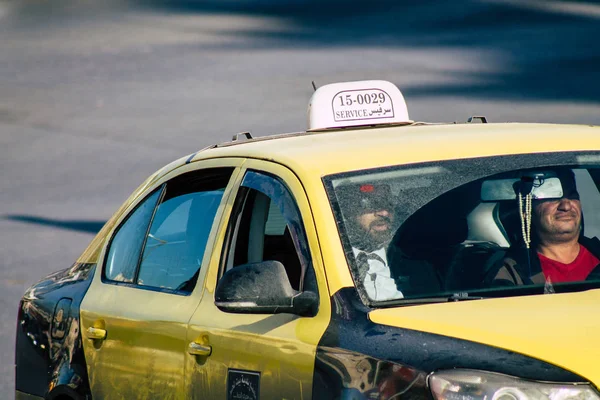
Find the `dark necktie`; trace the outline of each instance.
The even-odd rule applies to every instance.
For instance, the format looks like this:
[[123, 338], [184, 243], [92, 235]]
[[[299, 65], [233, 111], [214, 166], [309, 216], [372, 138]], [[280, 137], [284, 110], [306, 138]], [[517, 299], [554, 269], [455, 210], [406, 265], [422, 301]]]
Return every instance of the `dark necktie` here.
[[382, 258], [376, 254], [372, 253], [360, 252], [356, 257], [359, 273], [359, 280], [363, 281], [369, 269], [369, 265], [368, 260], [376, 260], [380, 262], [385, 266], [386, 264]]

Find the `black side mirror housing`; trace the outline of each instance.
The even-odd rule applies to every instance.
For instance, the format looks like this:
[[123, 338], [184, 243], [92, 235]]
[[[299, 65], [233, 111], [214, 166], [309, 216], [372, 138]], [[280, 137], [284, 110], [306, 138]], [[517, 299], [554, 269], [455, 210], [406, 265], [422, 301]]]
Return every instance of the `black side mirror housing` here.
[[316, 293], [308, 291], [298, 292], [292, 288], [284, 267], [279, 261], [263, 261], [238, 266], [226, 272], [220, 280], [215, 291], [215, 304], [222, 311], [233, 313], [269, 314], [288, 313], [304, 316], [315, 316], [318, 308], [318, 297]]

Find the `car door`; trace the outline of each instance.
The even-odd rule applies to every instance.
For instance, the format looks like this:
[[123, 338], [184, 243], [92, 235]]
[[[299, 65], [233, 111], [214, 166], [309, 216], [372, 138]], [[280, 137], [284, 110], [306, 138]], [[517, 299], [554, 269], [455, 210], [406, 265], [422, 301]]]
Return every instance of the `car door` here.
[[[186, 367], [188, 398], [235, 399], [283, 398], [288, 399], [311, 399], [316, 346], [327, 326], [330, 316], [330, 302], [314, 224], [307, 197], [301, 184], [293, 173], [284, 167], [273, 163], [250, 160], [244, 164], [245, 170], [240, 176], [241, 182], [235, 196], [231, 197], [231, 214], [219, 233], [205, 284], [206, 293], [190, 322], [188, 337], [191, 346], [199, 346], [204, 352], [190, 351]], [[222, 311], [215, 303], [215, 289], [221, 276], [239, 265], [275, 259], [284, 265], [291, 286], [298, 292], [312, 291], [320, 297], [316, 315], [303, 317], [289, 313], [273, 314], [232, 313]]]
[[205, 249], [212, 246], [211, 232], [222, 214], [223, 205], [232, 187], [229, 183], [235, 175], [235, 165], [222, 166], [223, 162], [211, 161], [188, 166], [150, 191], [118, 224], [101, 255], [104, 262], [99, 265], [93, 281], [81, 305], [81, 326], [91, 391], [94, 399], [126, 399], [139, 398], [166, 399], [181, 398], [184, 388], [183, 373], [187, 323], [201, 299]]

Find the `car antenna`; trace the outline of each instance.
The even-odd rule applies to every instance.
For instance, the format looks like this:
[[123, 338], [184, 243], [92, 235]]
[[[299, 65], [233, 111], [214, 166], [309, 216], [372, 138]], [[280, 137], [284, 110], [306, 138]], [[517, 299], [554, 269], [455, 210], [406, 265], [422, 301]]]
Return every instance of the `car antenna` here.
[[312, 86], [315, 92], [317, 89], [316, 85], [314, 81], [314, 80], [310, 83], [312, 83]]

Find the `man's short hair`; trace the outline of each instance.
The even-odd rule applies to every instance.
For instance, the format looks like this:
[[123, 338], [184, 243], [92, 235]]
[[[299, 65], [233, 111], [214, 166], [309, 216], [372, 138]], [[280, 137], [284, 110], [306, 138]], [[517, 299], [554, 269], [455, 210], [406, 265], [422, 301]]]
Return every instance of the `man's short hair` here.
[[560, 168], [555, 170], [560, 181], [563, 191], [563, 198], [567, 198], [577, 200], [581, 199], [577, 190], [575, 177], [573, 171], [568, 168]]

